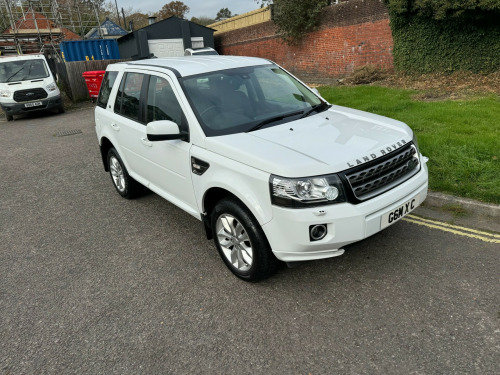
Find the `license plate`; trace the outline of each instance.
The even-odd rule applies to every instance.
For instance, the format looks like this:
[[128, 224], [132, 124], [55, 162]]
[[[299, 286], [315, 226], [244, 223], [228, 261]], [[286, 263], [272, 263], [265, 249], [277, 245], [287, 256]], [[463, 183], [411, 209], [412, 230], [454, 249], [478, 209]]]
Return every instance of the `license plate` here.
[[419, 204], [419, 196], [417, 195], [400, 206], [382, 215], [381, 220], [381, 229], [382, 229], [398, 221], [405, 216], [414, 210]]
[[34, 102], [30, 103], [25, 103], [25, 107], [29, 107], [42, 106], [42, 102]]

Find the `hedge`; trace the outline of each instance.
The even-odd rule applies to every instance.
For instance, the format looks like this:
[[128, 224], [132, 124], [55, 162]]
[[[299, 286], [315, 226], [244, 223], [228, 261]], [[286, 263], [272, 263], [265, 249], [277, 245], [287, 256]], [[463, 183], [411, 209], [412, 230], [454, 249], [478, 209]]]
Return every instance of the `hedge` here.
[[434, 72], [449, 72], [459, 70], [466, 70], [478, 73], [489, 73], [500, 69], [500, 14], [496, 12], [478, 11], [472, 16], [454, 16], [438, 19], [413, 12], [402, 13], [390, 12], [391, 26], [394, 42], [394, 64], [396, 69], [409, 72], [425, 73]]

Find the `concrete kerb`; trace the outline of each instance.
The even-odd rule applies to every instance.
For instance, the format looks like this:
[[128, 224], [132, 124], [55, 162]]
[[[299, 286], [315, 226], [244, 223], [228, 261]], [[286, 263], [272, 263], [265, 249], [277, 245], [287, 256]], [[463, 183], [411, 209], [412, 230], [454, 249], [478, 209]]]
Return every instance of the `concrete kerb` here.
[[444, 208], [457, 206], [471, 213], [482, 216], [489, 216], [495, 218], [500, 218], [500, 205], [491, 204], [480, 202], [473, 200], [454, 196], [436, 192], [429, 191], [426, 199], [424, 203], [426, 207]]

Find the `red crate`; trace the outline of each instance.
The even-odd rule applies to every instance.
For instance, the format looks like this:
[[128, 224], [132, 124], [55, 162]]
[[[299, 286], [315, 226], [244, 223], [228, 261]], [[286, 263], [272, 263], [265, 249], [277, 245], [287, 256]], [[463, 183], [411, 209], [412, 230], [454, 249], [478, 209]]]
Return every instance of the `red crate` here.
[[85, 80], [89, 93], [90, 97], [93, 99], [98, 97], [99, 92], [103, 77], [105, 73], [105, 71], [87, 71], [82, 74], [82, 75]]

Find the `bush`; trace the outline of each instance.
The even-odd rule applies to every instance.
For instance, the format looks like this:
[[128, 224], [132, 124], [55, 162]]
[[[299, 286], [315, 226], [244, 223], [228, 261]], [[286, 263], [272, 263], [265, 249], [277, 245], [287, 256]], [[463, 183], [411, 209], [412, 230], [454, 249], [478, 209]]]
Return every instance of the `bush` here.
[[348, 77], [342, 80], [342, 83], [351, 84], [369, 84], [375, 82], [380, 81], [386, 78], [388, 74], [387, 71], [373, 65], [366, 65], [361, 67], [355, 68], [353, 73]]

